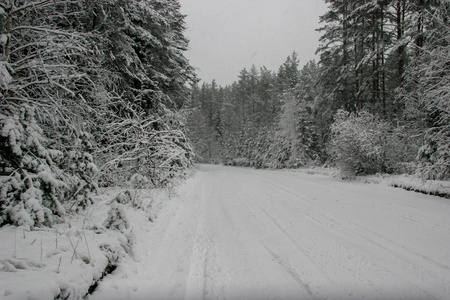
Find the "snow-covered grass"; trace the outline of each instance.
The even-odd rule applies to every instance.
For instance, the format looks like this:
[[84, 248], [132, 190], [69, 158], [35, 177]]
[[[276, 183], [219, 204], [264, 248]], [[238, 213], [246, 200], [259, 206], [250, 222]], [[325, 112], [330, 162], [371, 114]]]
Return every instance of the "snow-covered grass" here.
[[118, 188], [110, 188], [105, 190], [99, 195], [95, 197], [95, 204], [76, 214], [67, 216], [65, 223], [55, 225], [53, 228], [37, 228], [31, 232], [26, 227], [4, 226], [0, 230], [0, 299], [81, 299], [94, 289], [97, 283], [101, 278], [115, 269], [120, 262], [132, 259], [133, 255], [133, 244], [135, 240], [135, 226], [152, 226], [152, 222], [173, 192], [169, 190], [126, 190]]
[[400, 188], [411, 191], [448, 198], [450, 198], [450, 181], [429, 180], [425, 180], [421, 178], [411, 175], [379, 175], [377, 176], [372, 176], [365, 179], [365, 182], [372, 183], [376, 183], [385, 184], [394, 187]]
[[[438, 196], [448, 198], [450, 198], [450, 181], [429, 180], [425, 180], [417, 176], [404, 174], [400, 175], [376, 174], [377, 175], [359, 176], [354, 176], [351, 178], [344, 178], [347, 180], [371, 184], [380, 184], [425, 194]], [[312, 175], [324, 175], [337, 178], [342, 178], [342, 173], [337, 168], [321, 167], [311, 167], [305, 168], [298, 169], [298, 172], [305, 173]]]
[[312, 175], [324, 175], [328, 176], [335, 177], [339, 174], [339, 170], [337, 168], [323, 167], [314, 166], [312, 167], [307, 167], [299, 169], [300, 172], [305, 173]]

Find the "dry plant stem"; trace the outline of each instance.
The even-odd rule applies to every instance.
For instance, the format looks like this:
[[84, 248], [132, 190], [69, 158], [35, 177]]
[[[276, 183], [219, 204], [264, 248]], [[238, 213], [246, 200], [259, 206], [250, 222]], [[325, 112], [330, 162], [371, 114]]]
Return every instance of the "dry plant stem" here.
[[62, 256], [60, 256], [58, 265], [57, 272], [58, 274], [60, 272], [60, 268], [62, 259]]
[[[89, 213], [89, 211], [87, 211], [85, 217], [83, 221], [82, 227], [82, 231], [86, 245], [87, 248], [89, 261], [91, 261], [91, 257], [90, 250], [87, 238], [85, 232], [85, 228], [86, 220], [88, 219]], [[90, 214], [91, 216], [93, 212], [93, 211]]]
[[70, 237], [67, 231], [65, 231], [65, 233], [73, 250], [73, 254], [71, 259], [71, 263], [72, 263], [75, 256], [76, 255], [77, 255], [76, 251], [78, 244], [78, 242], [76, 246], [74, 246]]
[[41, 233], [41, 240], [40, 255], [40, 260], [42, 263], [43, 257], [43, 246], [42, 231]]
[[91, 257], [90, 250], [87, 238], [84, 229], [83, 232], [82, 230], [85, 241], [88, 253], [89, 262], [90, 260], [91, 262]]
[[15, 237], [14, 250], [13, 257], [16, 258], [17, 258], [17, 228], [15, 231], [14, 239]]
[[73, 254], [71, 259], [71, 263], [72, 263], [74, 258], [77, 257], [78, 257], [78, 255], [76, 251], [76, 248], [77, 250], [79, 244], [79, 240], [78, 239], [77, 243], [73, 249]]

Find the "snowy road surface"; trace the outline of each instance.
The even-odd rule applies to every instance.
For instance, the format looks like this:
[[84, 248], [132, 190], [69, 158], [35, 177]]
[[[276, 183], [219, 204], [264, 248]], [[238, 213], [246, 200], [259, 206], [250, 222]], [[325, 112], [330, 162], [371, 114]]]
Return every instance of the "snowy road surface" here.
[[159, 217], [145, 235], [137, 230], [136, 265], [120, 269], [104, 281], [90, 299], [334, 299], [450, 299], [450, 200], [378, 185], [345, 182], [325, 176], [311, 175], [288, 171], [276, 171], [202, 165], [197, 174], [164, 209]]

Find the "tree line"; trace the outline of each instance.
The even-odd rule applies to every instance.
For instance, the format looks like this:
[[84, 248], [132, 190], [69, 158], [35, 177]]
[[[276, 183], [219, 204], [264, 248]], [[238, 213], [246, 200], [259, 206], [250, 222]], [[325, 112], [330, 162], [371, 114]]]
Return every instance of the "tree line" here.
[[166, 186], [183, 175], [192, 162], [193, 154], [190, 144], [184, 134], [182, 109], [190, 93], [189, 84], [195, 81], [195, 73], [184, 55], [189, 43], [184, 34], [185, 25], [179, 2], [175, 0], [5, 0], [0, 3], [0, 180], [1, 196], [0, 225], [13, 224], [32, 226], [49, 225], [64, 218], [65, 214], [86, 206], [92, 202], [91, 194], [100, 186], [122, 183], [137, 174], [148, 179], [148, 185], [154, 187]]
[[449, 126], [450, 82], [450, 2], [443, 0], [326, 0], [328, 11], [321, 17], [319, 62], [309, 61], [300, 69], [298, 54], [292, 53], [276, 72], [253, 66], [240, 72], [238, 80], [229, 86], [222, 87], [213, 82], [194, 87], [187, 131], [200, 161], [267, 168], [284, 168], [326, 164], [340, 167], [341, 171], [350, 175], [382, 172], [393, 173], [416, 173], [428, 179], [450, 179], [450, 130]]
[[351, 174], [366, 174], [378, 172], [407, 172], [421, 174], [424, 178], [449, 179], [450, 133], [449, 126], [450, 46], [449, 2], [444, 0], [327, 0], [329, 11], [321, 17], [320, 62], [310, 61], [301, 68], [298, 54], [292, 53], [276, 72], [253, 66], [240, 72], [238, 81], [222, 88], [214, 82], [190, 88], [197, 80], [193, 69], [184, 55], [189, 43], [184, 35], [185, 24], [178, 0], [4, 0], [0, 5], [0, 225], [11, 224], [30, 226], [50, 225], [63, 220], [66, 214], [92, 204], [92, 194], [101, 186], [120, 184], [131, 179], [150, 187], [164, 187], [184, 176], [196, 157], [197, 161], [271, 168], [298, 167], [312, 165], [334, 165]]

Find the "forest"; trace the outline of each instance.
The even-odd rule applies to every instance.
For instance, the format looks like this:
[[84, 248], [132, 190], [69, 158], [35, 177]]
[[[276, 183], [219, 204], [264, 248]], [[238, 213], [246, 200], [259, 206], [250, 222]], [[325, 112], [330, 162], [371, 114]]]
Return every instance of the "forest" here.
[[117, 185], [130, 180], [140, 186], [164, 187], [183, 177], [194, 162], [216, 163], [263, 168], [294, 168], [317, 165], [336, 166], [348, 174], [399, 173], [418, 174], [424, 178], [448, 180], [450, 176], [450, 132], [449, 128], [450, 78], [450, 3], [445, 0], [326, 0], [330, 10], [321, 17], [320, 60], [300, 65], [301, 58], [294, 51], [276, 71], [253, 66], [240, 72], [238, 81], [222, 88], [214, 82], [199, 85], [194, 69], [184, 55], [189, 45], [178, 0], [7, 0], [0, 3], [0, 190], [0, 225], [49, 226], [63, 219], [66, 214], [89, 206], [94, 192], [100, 187]]
[[188, 122], [188, 135], [193, 144], [199, 161], [262, 168], [295, 168], [307, 166], [332, 166], [340, 169], [344, 177], [381, 173], [402, 173], [415, 174], [423, 178], [448, 180], [450, 176], [450, 121], [449, 117], [450, 89], [450, 7], [449, 1], [417, 0], [326, 0], [329, 10], [321, 16], [320, 45], [317, 50], [320, 60], [306, 62], [305, 66], [300, 65], [301, 58], [294, 51], [276, 71], [254, 66], [242, 69], [236, 82], [228, 86], [218, 86], [215, 81], [194, 86]]

